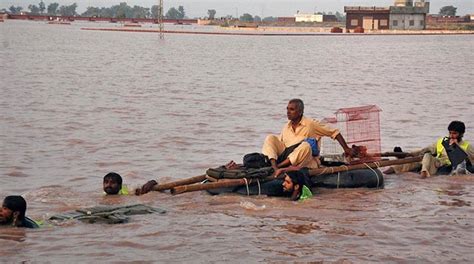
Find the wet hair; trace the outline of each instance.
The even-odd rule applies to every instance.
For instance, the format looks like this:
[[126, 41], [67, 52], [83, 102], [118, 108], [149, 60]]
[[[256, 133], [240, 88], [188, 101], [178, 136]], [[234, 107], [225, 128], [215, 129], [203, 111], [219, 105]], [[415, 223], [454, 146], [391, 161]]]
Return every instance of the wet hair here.
[[298, 109], [301, 113], [302, 115], [304, 112], [304, 104], [302, 100], [297, 98], [296, 98], [289, 100], [289, 103], [294, 103], [297, 107]]
[[448, 131], [455, 131], [459, 133], [461, 137], [465, 132], [465, 124], [463, 122], [459, 121], [453, 121], [449, 124], [448, 129]]
[[[286, 173], [289, 176], [293, 183], [293, 186], [297, 184], [299, 185], [297, 191], [298, 189], [298, 192], [301, 196], [303, 186], [306, 185], [307, 187], [311, 187], [311, 184], [309, 179], [307, 175], [301, 171], [290, 171]], [[294, 197], [297, 199], [300, 197]]]
[[110, 180], [117, 182], [121, 187], [122, 183], [122, 178], [119, 174], [114, 172], [112, 172], [108, 173], [108, 174], [104, 176], [103, 180], [105, 181], [107, 179], [112, 179]]
[[19, 219], [22, 220], [25, 218], [25, 214], [26, 212], [27, 206], [26, 202], [24, 198], [20, 196], [6, 196], [3, 202], [3, 206], [13, 211], [14, 212], [19, 212]]

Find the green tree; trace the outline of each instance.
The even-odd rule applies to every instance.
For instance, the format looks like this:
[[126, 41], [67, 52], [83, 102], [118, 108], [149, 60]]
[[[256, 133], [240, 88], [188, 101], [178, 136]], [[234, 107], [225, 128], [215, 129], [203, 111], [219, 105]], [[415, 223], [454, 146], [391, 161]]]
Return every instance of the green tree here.
[[439, 14], [439, 15], [448, 16], [455, 16], [457, 11], [457, 8], [451, 5], [452, 6], [445, 6], [440, 9]]
[[252, 15], [247, 13], [244, 13], [241, 17], [240, 15], [240, 20], [246, 22], [253, 22], [253, 20], [254, 20]]
[[150, 9], [135, 5], [132, 9], [132, 17], [135, 18], [146, 18], [150, 17]]
[[157, 19], [159, 15], [160, 10], [159, 5], [153, 5], [151, 8], [151, 17], [155, 19]]
[[271, 17], [266, 17], [262, 19], [262, 21], [267, 22], [272, 22], [277, 21], [277, 18], [275, 17], [269, 16]]
[[70, 5], [69, 6], [65, 5], [59, 7], [59, 14], [62, 16], [73, 16], [77, 15], [76, 11], [77, 5], [78, 4], [74, 3]]
[[262, 20], [260, 16], [256, 15], [256, 17], [255, 15], [253, 19], [254, 21], [255, 22], [261, 22]]
[[171, 19], [179, 19], [180, 14], [178, 10], [176, 8], [172, 7], [173, 8], [170, 8], [166, 14], [166, 18]]
[[101, 10], [97, 7], [87, 7], [86, 11], [85, 12], [81, 14], [81, 16], [88, 17], [99, 17], [100, 11]]
[[20, 13], [23, 8], [20, 6], [15, 7], [15, 5], [14, 7], [13, 5], [9, 7], [9, 9], [12, 14], [16, 14]]
[[45, 5], [45, 3], [41, 0], [39, 4], [39, 9], [41, 14], [43, 14], [46, 8]]
[[212, 9], [208, 10], [208, 16], [210, 20], [214, 20], [215, 19], [216, 11], [215, 9]]
[[115, 12], [112, 8], [108, 8], [102, 7], [99, 12], [98, 18], [99, 17], [107, 17], [111, 18], [115, 17], [116, 11]]
[[119, 18], [132, 18], [133, 12], [131, 7], [125, 2], [121, 2], [118, 6], [116, 13], [116, 17]]
[[28, 10], [29, 9], [31, 14], [35, 14], [35, 15], [40, 13], [40, 10], [38, 6], [34, 5], [29, 4], [31, 5], [28, 6]]
[[177, 18], [181, 19], [185, 18], [185, 14], [184, 7], [182, 6], [180, 6], [178, 7], [179, 17]]
[[58, 3], [52, 3], [48, 5], [47, 9], [47, 13], [50, 15], [57, 15], [57, 13], [59, 5]]

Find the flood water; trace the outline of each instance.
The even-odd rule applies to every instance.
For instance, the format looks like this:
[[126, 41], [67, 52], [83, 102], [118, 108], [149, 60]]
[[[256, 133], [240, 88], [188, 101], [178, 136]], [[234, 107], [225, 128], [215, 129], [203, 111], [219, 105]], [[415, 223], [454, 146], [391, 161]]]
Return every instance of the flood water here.
[[289, 99], [297, 97], [306, 101], [305, 115], [319, 119], [332, 116], [338, 108], [374, 104], [380, 107], [382, 150], [389, 151], [396, 145], [408, 151], [426, 146], [445, 134], [448, 123], [456, 118], [467, 124], [466, 140], [474, 140], [474, 77], [472, 65], [474, 58], [474, 35], [434, 36], [307, 36], [289, 37], [166, 35], [164, 41], [159, 40], [158, 34], [90, 31], [80, 30], [88, 24], [49, 25], [44, 22], [8, 21], [0, 24], [0, 197], [21, 193], [28, 201], [27, 215], [34, 219], [45, 219], [57, 213], [103, 204], [125, 204], [142, 203], [167, 210], [166, 215], [133, 215], [129, 223], [117, 225], [91, 224], [72, 222], [31, 230], [0, 228], [0, 262], [82, 262], [190, 262], [194, 263], [225, 262], [234, 263], [320, 261], [341, 263], [392, 262], [420, 262], [453, 263], [474, 261], [474, 176], [436, 177], [422, 181], [415, 173], [385, 176], [385, 189], [317, 189], [314, 197], [304, 202], [292, 202], [282, 198], [252, 197], [229, 195], [212, 196], [199, 192], [176, 195], [154, 192], [141, 196], [103, 197], [101, 189], [102, 177], [111, 170], [120, 173], [128, 184], [142, 184], [151, 178], [163, 182], [203, 174], [207, 168], [219, 166], [231, 160], [240, 162], [244, 154], [259, 151], [266, 134], [279, 132], [286, 121], [286, 104]]

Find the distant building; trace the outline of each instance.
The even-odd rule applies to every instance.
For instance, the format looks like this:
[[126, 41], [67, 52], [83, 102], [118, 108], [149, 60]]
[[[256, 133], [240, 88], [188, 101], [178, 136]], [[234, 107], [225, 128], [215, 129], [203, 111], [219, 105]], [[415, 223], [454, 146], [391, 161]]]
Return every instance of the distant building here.
[[452, 16], [432, 15], [427, 15], [427, 23], [467, 23], [474, 20], [470, 17], [474, 17], [474, 15], [467, 15], [462, 17], [458, 16]]
[[418, 0], [414, 3], [413, 0], [395, 0], [394, 6], [386, 7], [358, 7], [346, 6], [344, 9], [347, 15], [346, 22], [346, 29], [354, 29], [358, 27], [362, 27], [366, 30], [389, 29], [414, 30], [426, 29], [426, 21], [429, 10], [429, 2], [426, 0]]
[[291, 23], [291, 24], [295, 23], [295, 17], [278, 17], [277, 20], [277, 22], [282, 23]]
[[334, 15], [314, 14], [309, 14], [299, 13], [299, 12], [294, 16], [295, 22], [336, 22], [337, 20], [336, 16]]
[[361, 27], [365, 29], [389, 29], [390, 11], [389, 7], [351, 7], [347, 6], [343, 8], [346, 13], [346, 29], [354, 29], [358, 27]]
[[296, 14], [295, 15], [295, 22], [323, 22], [323, 15], [321, 14], [310, 14], [298, 13]]
[[323, 15], [323, 22], [337, 22], [337, 17], [334, 15]]

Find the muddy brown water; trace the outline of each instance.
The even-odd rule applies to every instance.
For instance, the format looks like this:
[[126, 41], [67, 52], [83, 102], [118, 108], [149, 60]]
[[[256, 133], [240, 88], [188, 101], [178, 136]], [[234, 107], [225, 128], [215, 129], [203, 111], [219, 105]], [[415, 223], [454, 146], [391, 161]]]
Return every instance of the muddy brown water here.
[[473, 176], [436, 177], [422, 181], [415, 173], [385, 176], [385, 189], [317, 189], [315, 197], [302, 203], [276, 198], [229, 195], [211, 196], [201, 192], [172, 196], [166, 193], [152, 193], [139, 197], [103, 197], [101, 190], [102, 177], [111, 170], [122, 174], [126, 183], [134, 185], [153, 179], [163, 182], [202, 174], [206, 168], [223, 164], [230, 160], [240, 161], [245, 153], [259, 151], [266, 134], [279, 132], [286, 118], [285, 108], [289, 98], [298, 97], [306, 102], [305, 115], [319, 119], [332, 115], [337, 108], [373, 104], [382, 108], [381, 119], [382, 149], [387, 151], [398, 145], [409, 151], [429, 144], [446, 133], [446, 126], [453, 119], [463, 120], [467, 125], [466, 139], [473, 140], [474, 79], [471, 64], [474, 59], [473, 36], [272, 37], [168, 35], [161, 42], [156, 34], [80, 31], [87, 23], [61, 26], [35, 22], [8, 20], [0, 26], [1, 89], [0, 112], [0, 195], [22, 194], [28, 201], [28, 215], [35, 219], [45, 219], [54, 214], [95, 205], [141, 203], [169, 210], [165, 215], [133, 215], [127, 224], [108, 225], [68, 222], [35, 230], [0, 228], [0, 262], [71, 262], [80, 263], [103, 262], [188, 262], [197, 263], [220, 262], [305, 262], [318, 261], [342, 263], [403, 262], [465, 263], [473, 261], [474, 180]]

